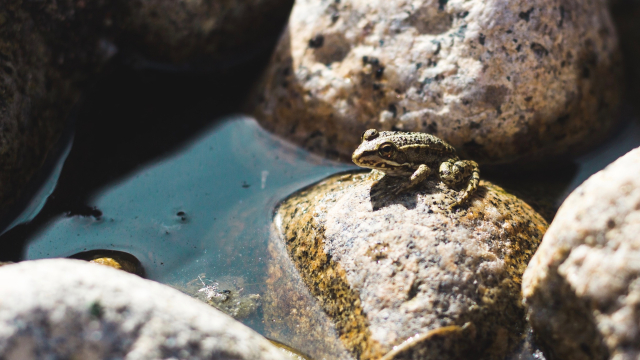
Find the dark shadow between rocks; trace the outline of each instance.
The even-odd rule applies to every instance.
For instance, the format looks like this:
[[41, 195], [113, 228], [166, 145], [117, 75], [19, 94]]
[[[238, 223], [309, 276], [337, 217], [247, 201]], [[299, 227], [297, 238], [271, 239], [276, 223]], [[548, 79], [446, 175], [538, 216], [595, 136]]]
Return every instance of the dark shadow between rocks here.
[[550, 162], [544, 166], [528, 167], [524, 165], [512, 165], [486, 166], [482, 167], [481, 179], [488, 180], [523, 200], [541, 215], [547, 222], [551, 223], [561, 203], [561, 198], [568, 188], [578, 171], [578, 165], [574, 162], [567, 161], [563, 162]]
[[217, 118], [240, 111], [251, 86], [266, 64], [270, 54], [264, 53], [249, 62], [240, 64], [235, 68], [217, 73], [199, 74], [161, 71], [131, 67], [124, 58], [116, 58], [103, 73], [92, 89], [85, 92], [84, 101], [76, 106], [75, 131], [73, 146], [60, 175], [57, 186], [38, 215], [29, 223], [17, 226], [0, 237], [0, 261], [21, 261], [26, 241], [51, 219], [61, 214], [69, 216], [92, 216], [98, 219], [101, 213], [88, 200], [108, 185], [115, 183], [140, 167], [160, 159], [187, 144], [195, 136], [214, 125]]

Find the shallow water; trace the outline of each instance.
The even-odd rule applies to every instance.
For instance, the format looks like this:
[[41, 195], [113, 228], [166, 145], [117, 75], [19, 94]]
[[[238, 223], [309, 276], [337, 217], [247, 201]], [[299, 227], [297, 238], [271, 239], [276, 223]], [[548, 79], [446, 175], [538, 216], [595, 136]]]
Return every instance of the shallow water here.
[[[259, 292], [259, 287], [264, 281], [268, 232], [273, 210], [278, 201], [296, 190], [337, 172], [356, 167], [321, 159], [274, 137], [260, 128], [254, 120], [239, 116], [231, 116], [218, 123], [190, 144], [163, 159], [139, 169], [130, 175], [89, 198], [89, 203], [95, 206], [93, 216], [68, 216], [61, 214], [53, 218], [29, 239], [25, 259], [65, 257], [87, 250], [103, 249], [124, 251], [136, 256], [142, 264], [149, 279], [176, 285], [185, 284], [203, 274], [209, 279], [242, 277], [247, 292]], [[259, 319], [249, 318], [244, 321], [259, 327]]]

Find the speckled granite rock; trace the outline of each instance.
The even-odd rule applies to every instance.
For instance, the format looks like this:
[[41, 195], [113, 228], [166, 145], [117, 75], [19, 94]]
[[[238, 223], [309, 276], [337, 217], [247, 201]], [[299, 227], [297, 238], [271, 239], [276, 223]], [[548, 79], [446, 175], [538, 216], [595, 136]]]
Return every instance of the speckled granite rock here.
[[218, 311], [169, 287], [120, 271], [77, 260], [57, 259], [51, 260], [28, 261], [0, 268], [0, 357], [9, 360], [44, 358], [105, 359], [109, 358], [148, 359], [288, 359], [285, 355], [255, 332]]
[[[456, 211], [447, 210], [457, 192], [436, 181], [429, 180], [399, 196], [391, 195], [397, 179], [382, 178], [379, 172], [333, 176], [294, 195], [282, 203], [275, 214], [273, 243], [272, 248], [285, 247], [302, 280], [319, 305], [330, 318], [343, 345], [355, 358], [374, 359], [386, 355], [395, 359], [422, 359], [426, 350], [438, 359], [458, 359], [467, 353], [479, 358], [503, 359], [519, 339], [524, 326], [524, 313], [520, 299], [520, 277], [546, 229], [547, 223], [526, 204], [496, 186], [484, 181], [469, 203]], [[305, 294], [293, 293], [295, 280], [286, 278], [286, 264], [278, 261], [270, 272], [270, 280], [277, 291], [273, 294], [281, 309], [297, 309], [295, 314], [265, 312], [267, 325], [273, 319], [296, 324], [291, 342], [304, 342], [305, 336], [313, 335], [313, 306], [303, 306]]]
[[455, 146], [462, 156], [482, 162], [504, 162], [522, 157], [537, 158], [585, 147], [604, 135], [613, 123], [612, 113], [618, 102], [619, 57], [616, 35], [604, 1], [546, 0], [517, 1], [443, 0], [394, 1], [346, 0], [340, 1], [298, 0], [294, 7], [287, 32], [283, 37], [252, 103], [255, 115], [265, 127], [310, 149], [332, 156], [348, 158], [360, 141], [359, 136], [365, 129], [420, 131], [435, 134]]
[[636, 359], [640, 354], [640, 314], [636, 311], [640, 305], [640, 241], [638, 235], [640, 228], [640, 149], [635, 149], [591, 177], [573, 192], [563, 203], [524, 275], [523, 290], [530, 320], [550, 359], [576, 360], [581, 359]]

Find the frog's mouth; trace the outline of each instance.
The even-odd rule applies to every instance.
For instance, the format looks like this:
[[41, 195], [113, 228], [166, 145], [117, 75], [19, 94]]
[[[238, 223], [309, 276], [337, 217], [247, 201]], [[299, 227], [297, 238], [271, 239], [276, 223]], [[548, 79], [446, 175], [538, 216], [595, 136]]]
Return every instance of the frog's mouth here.
[[384, 159], [378, 156], [376, 151], [372, 151], [370, 152], [365, 152], [357, 156], [353, 156], [352, 161], [357, 165], [361, 167], [369, 168], [374, 169], [391, 169], [401, 167], [405, 166], [404, 165], [388, 159]]

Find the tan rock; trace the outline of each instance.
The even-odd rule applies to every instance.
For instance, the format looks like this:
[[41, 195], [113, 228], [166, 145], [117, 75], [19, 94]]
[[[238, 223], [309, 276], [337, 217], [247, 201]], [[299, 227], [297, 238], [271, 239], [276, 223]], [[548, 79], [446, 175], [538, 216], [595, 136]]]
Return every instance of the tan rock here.
[[[355, 358], [376, 359], [394, 350], [388, 359], [421, 358], [426, 353], [432, 354], [427, 359], [456, 359], [463, 354], [473, 353], [476, 357], [503, 359], [518, 341], [524, 326], [524, 313], [520, 298], [520, 277], [546, 228], [546, 222], [526, 204], [494, 185], [484, 181], [469, 203], [456, 210], [448, 210], [458, 192], [436, 181], [428, 180], [414, 189], [396, 197], [391, 190], [398, 179], [382, 178], [379, 172], [333, 176], [294, 195], [282, 203], [275, 215], [271, 251], [276, 254], [280, 248], [288, 254], [297, 272], [291, 271], [283, 261], [272, 262], [269, 281], [273, 288], [265, 305], [267, 331], [290, 333], [290, 344], [316, 358], [327, 357], [326, 352], [340, 353], [340, 344]], [[327, 349], [305, 349], [304, 344], [319, 326], [331, 330], [304, 292], [297, 290], [297, 282], [303, 283], [331, 323], [339, 342], [324, 341]], [[289, 328], [272, 324], [272, 320], [296, 325]], [[275, 303], [274, 309], [269, 309], [270, 303]]]
[[562, 205], [525, 273], [523, 280], [523, 293], [528, 309], [530, 321], [550, 359], [574, 360], [579, 359], [636, 359], [640, 354], [640, 314], [636, 311], [640, 305], [640, 241], [638, 237], [640, 230], [640, 149], [634, 149], [588, 179], [569, 196]]
[[618, 103], [619, 63], [616, 34], [604, 1], [546, 0], [519, 1], [437, 0], [346, 0], [340, 1], [298, 0], [293, 9], [288, 30], [282, 38], [253, 101], [255, 115], [265, 127], [314, 151], [347, 159], [360, 141], [360, 135], [365, 129], [420, 131], [437, 135], [455, 146], [462, 156], [483, 162], [505, 162], [521, 157], [536, 158], [586, 147], [606, 133], [613, 123], [612, 112]]

